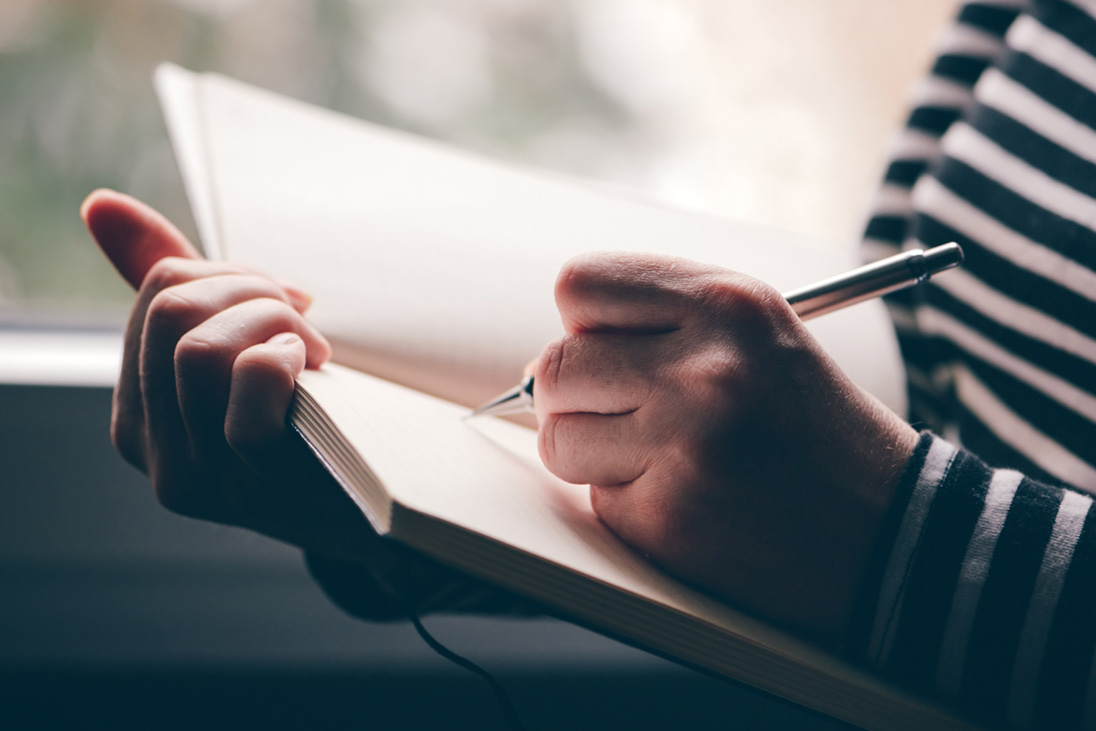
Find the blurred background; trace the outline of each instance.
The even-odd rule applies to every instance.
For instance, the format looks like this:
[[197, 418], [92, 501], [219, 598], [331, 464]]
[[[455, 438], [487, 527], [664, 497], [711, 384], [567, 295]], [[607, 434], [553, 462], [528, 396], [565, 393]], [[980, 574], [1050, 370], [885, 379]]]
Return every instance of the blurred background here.
[[[0, 728], [324, 727], [352, 722], [384, 728], [500, 727], [497, 709], [478, 681], [435, 657], [405, 625], [372, 625], [348, 619], [326, 601], [305, 573], [298, 552], [253, 535], [173, 517], [155, 503], [143, 478], [115, 457], [106, 432], [123, 320], [131, 297], [88, 239], [76, 213], [85, 194], [102, 185], [132, 193], [164, 211], [193, 237], [194, 227], [149, 78], [163, 60], [226, 74], [304, 100], [512, 162], [618, 185], [662, 201], [811, 234], [831, 247], [853, 246], [913, 80], [930, 64], [933, 36], [954, 11], [956, 0], [6, 0], [0, 0], [0, 512]], [[532, 728], [724, 728], [835, 728], [834, 724], [749, 691], [720, 683], [560, 622], [434, 617], [429, 625], [443, 639], [500, 675]]]
[[104, 185], [132, 193], [161, 208], [190, 234], [194, 232], [149, 77], [155, 65], [168, 59], [195, 70], [213, 70], [352, 115], [445, 140], [494, 157], [616, 183], [673, 203], [809, 233], [837, 247], [853, 241], [911, 83], [929, 63], [932, 39], [956, 0], [784, 0], [764, 2], [711, 0], [5, 0], [0, 5], [0, 306], [7, 312], [119, 315], [129, 296], [90, 246], [76, 214], [83, 195]]

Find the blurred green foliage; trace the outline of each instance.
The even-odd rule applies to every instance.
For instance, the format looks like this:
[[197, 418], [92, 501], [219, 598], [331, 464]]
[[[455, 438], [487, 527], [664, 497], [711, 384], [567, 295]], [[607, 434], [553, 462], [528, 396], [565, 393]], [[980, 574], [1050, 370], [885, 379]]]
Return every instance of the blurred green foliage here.
[[590, 154], [627, 125], [629, 116], [594, 82], [575, 47], [575, 3], [532, 0], [512, 4], [490, 0], [450, 3], [431, 0], [4, 0], [0, 5], [0, 316], [10, 319], [44, 311], [70, 318], [101, 315], [120, 320], [131, 297], [86, 235], [77, 214], [81, 201], [93, 188], [110, 187], [132, 193], [162, 210], [192, 237], [195, 232], [149, 77], [158, 62], [172, 61], [195, 70], [214, 70], [309, 101], [386, 124], [442, 138], [498, 156], [590, 174], [597, 156]]

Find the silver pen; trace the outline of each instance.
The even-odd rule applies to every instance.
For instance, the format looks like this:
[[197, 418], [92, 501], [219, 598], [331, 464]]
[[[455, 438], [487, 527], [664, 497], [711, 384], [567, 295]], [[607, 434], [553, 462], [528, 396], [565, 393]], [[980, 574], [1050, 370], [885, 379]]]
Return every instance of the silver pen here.
[[[786, 293], [785, 298], [799, 317], [805, 320], [849, 306], [871, 298], [882, 296], [925, 281], [934, 274], [961, 265], [964, 256], [961, 247], [953, 242], [925, 250], [911, 250]], [[467, 416], [502, 415], [533, 411], [534, 376], [528, 374], [518, 385], [475, 409]]]

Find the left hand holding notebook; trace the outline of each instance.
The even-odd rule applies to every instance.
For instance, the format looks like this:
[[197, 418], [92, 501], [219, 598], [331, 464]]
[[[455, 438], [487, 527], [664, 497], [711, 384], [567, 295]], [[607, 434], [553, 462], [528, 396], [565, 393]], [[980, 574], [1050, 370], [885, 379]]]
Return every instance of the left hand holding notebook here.
[[245, 527], [333, 558], [366, 562], [383, 561], [385, 550], [360, 512], [301, 442], [287, 429], [285, 418], [294, 390], [294, 378], [306, 367], [317, 367], [330, 357], [330, 345], [302, 318], [310, 298], [290, 285], [274, 281], [239, 265], [206, 261], [171, 223], [136, 199], [110, 191], [97, 191], [89, 197], [80, 211], [90, 232], [115, 267], [138, 292], [126, 332], [122, 370], [114, 396], [111, 436], [122, 457], [149, 475], [159, 501], [171, 510], [192, 517]]

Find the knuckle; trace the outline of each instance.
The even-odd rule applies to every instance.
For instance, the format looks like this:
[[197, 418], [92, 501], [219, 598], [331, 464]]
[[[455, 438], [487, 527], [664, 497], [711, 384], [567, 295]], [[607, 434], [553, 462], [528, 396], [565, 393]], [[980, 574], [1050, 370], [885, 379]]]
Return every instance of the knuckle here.
[[121, 381], [113, 393], [109, 433], [111, 442], [114, 448], [125, 461], [142, 472], [146, 471], [145, 436], [143, 429], [144, 422], [143, 417], [135, 414], [132, 401], [126, 398], [124, 385]]
[[776, 289], [761, 280], [738, 273], [723, 274], [707, 277], [698, 289], [704, 301], [719, 313], [732, 315], [736, 318], [747, 318], [760, 321], [770, 320], [791, 311], [786, 301]]
[[555, 415], [548, 418], [538, 436], [538, 448], [544, 465], [550, 472], [563, 481], [574, 484], [586, 484], [592, 480], [586, 465], [587, 460], [582, 457], [583, 445], [579, 443], [572, 419], [565, 415]]
[[614, 514], [613, 506], [614, 488], [609, 488], [602, 486], [590, 485], [590, 497], [591, 507], [596, 515], [612, 527], [612, 522]]
[[744, 358], [737, 348], [730, 347], [719, 341], [709, 343], [686, 355], [676, 365], [674, 375], [676, 379], [675, 390], [679, 395], [680, 403], [693, 404], [697, 414], [710, 415], [711, 419], [724, 416], [730, 412], [735, 396], [752, 387]]
[[284, 303], [288, 301], [283, 289], [270, 279], [257, 273], [251, 272], [240, 272], [223, 275], [226, 283], [249, 295], [254, 299], [267, 299], [276, 300]]
[[263, 445], [265, 441], [262, 435], [256, 434], [254, 430], [247, 429], [230, 420], [225, 423], [224, 437], [229, 448], [238, 453], [243, 453], [254, 452]]
[[126, 462], [141, 471], [145, 471], [145, 464], [143, 442], [138, 431], [128, 425], [116, 419], [112, 419], [110, 430], [110, 437], [113, 447]]
[[284, 398], [288, 403], [295, 390], [296, 377], [303, 364], [263, 346], [247, 348], [237, 357], [232, 366], [232, 378], [252, 384], [260, 384], [268, 398]]
[[286, 369], [283, 358], [276, 352], [272, 351], [260, 344], [245, 349], [238, 354], [232, 366], [233, 376], [240, 376], [258, 380], [265, 384], [274, 384], [283, 385]]
[[150, 289], [157, 292], [184, 283], [193, 279], [193, 275], [189, 270], [189, 260], [178, 257], [164, 257], [156, 262], [148, 271], [142, 284], [142, 289]]
[[557, 442], [558, 430], [561, 419], [556, 415], [548, 415], [542, 422], [538, 431], [538, 450], [542, 461], [548, 470], [558, 476], [558, 447]]
[[146, 333], [152, 331], [180, 335], [188, 330], [197, 316], [197, 308], [195, 304], [172, 288], [168, 288], [160, 291], [155, 295], [149, 305], [146, 315], [145, 328]]
[[555, 289], [557, 301], [580, 299], [607, 286], [612, 287], [627, 282], [649, 285], [658, 284], [658, 278], [650, 276], [653, 271], [672, 270], [676, 265], [676, 260], [644, 254], [606, 251], [583, 253], [573, 257], [563, 264], [557, 277]]
[[538, 446], [543, 464], [550, 472], [563, 481], [574, 484], [587, 484], [595, 480], [596, 462], [591, 456], [591, 444], [584, 436], [584, 431], [573, 415], [552, 415], [546, 421], [538, 436]]
[[565, 337], [551, 342], [544, 349], [538, 361], [537, 371], [535, 375], [535, 380], [537, 387], [541, 391], [536, 395], [546, 401], [550, 400], [558, 385], [569, 338]]
[[260, 297], [256, 301], [259, 305], [266, 308], [271, 315], [284, 318], [285, 323], [294, 322], [300, 319], [300, 315], [288, 302], [285, 297], [279, 293], [275, 293], [270, 296]]
[[160, 505], [171, 512], [190, 517], [197, 517], [200, 512], [197, 500], [191, 490], [187, 489], [187, 484], [179, 478], [159, 460], [154, 460], [149, 473], [155, 498]]
[[275, 328], [287, 331], [296, 330], [302, 319], [298, 313], [285, 301], [274, 296], [259, 296], [236, 305], [240, 310], [241, 314], [254, 321], [262, 321]]
[[180, 377], [184, 377], [207, 373], [224, 369], [226, 358], [220, 343], [213, 341], [206, 336], [190, 331], [178, 340], [174, 353], [174, 360], [176, 372]]
[[555, 293], [557, 301], [567, 300], [587, 290], [594, 279], [597, 269], [595, 255], [591, 254], [584, 254], [570, 258], [562, 265], [555, 284]]
[[164, 508], [173, 513], [189, 517], [197, 517], [192, 507], [193, 500], [184, 492], [169, 482], [162, 479], [153, 479], [153, 486], [154, 494], [158, 503]]
[[225, 424], [224, 435], [226, 445], [238, 456], [244, 459], [248, 456], [257, 457], [276, 455], [291, 447], [288, 440], [289, 434], [286, 426], [272, 424], [257, 428], [230, 420]]
[[707, 315], [716, 332], [723, 333], [722, 343], [732, 343], [736, 352], [748, 354], [747, 361], [765, 360], [765, 354], [802, 350], [809, 340], [804, 326], [787, 301], [777, 290], [762, 281], [740, 274], [734, 275], [706, 283], [702, 296], [707, 306]]

